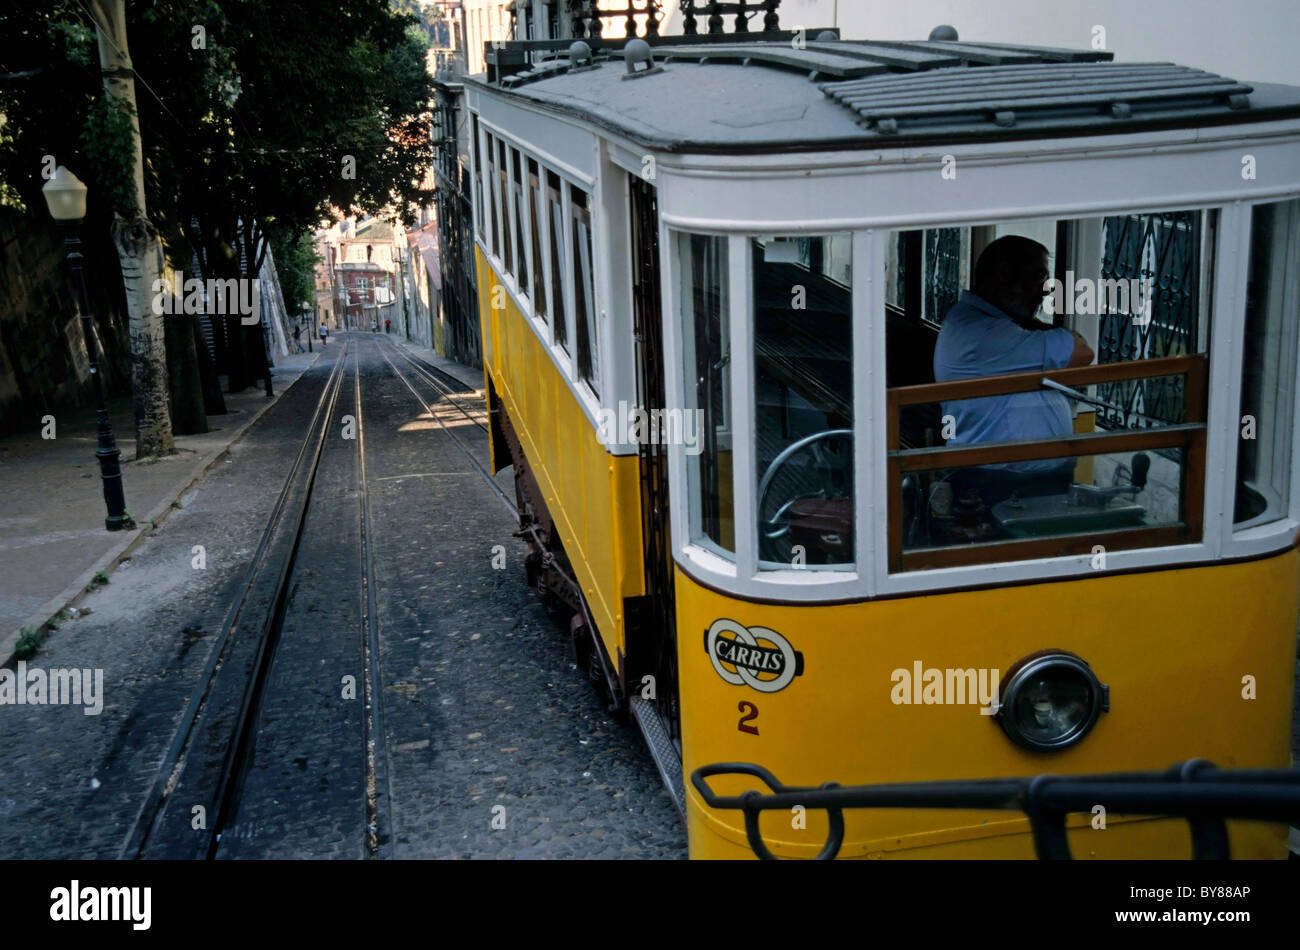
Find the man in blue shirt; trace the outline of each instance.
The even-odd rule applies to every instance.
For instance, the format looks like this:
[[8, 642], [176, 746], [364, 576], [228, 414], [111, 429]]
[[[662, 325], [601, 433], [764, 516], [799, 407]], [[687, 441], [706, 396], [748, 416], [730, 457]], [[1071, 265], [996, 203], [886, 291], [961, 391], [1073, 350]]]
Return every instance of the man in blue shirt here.
[[[1048, 250], [1039, 243], [1018, 235], [1007, 235], [986, 246], [976, 263], [974, 290], [965, 292], [944, 319], [933, 356], [936, 381], [948, 381], [1088, 365], [1095, 355], [1083, 338], [1069, 329], [1048, 327], [1034, 318], [1049, 290]], [[952, 417], [954, 435], [946, 441], [949, 446], [1068, 436], [1073, 430], [1070, 402], [1063, 394], [1046, 390], [943, 402], [943, 413]], [[960, 471], [952, 477], [958, 488], [978, 488], [989, 505], [1016, 492], [1025, 495], [1066, 492], [1074, 469], [1074, 458], [994, 464]]]

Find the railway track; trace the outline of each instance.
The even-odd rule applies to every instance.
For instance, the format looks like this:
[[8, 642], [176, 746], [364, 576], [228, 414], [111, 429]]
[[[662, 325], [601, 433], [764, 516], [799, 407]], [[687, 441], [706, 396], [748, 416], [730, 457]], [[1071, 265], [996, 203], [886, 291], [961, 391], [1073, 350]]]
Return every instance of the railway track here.
[[[384, 684], [380, 674], [380, 628], [373, 511], [366, 460], [368, 420], [364, 406], [362, 357], [373, 368], [377, 356], [405, 390], [517, 522], [516, 503], [491, 474], [485, 457], [486, 411], [469, 405], [464, 385], [385, 340], [346, 336], [310, 411], [298, 448], [247, 566], [239, 578], [204, 665], [145, 798], [123, 838], [118, 858], [195, 860], [277, 856], [296, 847], [311, 856], [394, 857], [393, 790], [385, 731]], [[302, 671], [328, 663], [340, 670], [356, 669], [356, 703], [337, 703], [336, 670], [309, 682]], [[299, 743], [312, 763], [306, 776], [292, 770]], [[335, 786], [328, 797], [311, 786], [319, 777]], [[311, 614], [335, 613], [323, 623]], [[341, 424], [352, 433], [339, 438]], [[307, 811], [315, 821], [293, 814]]]
[[[464, 384], [459, 381], [413, 357], [397, 344], [387, 343], [390, 352], [400, 356], [414, 371], [416, 375], [429, 383], [445, 402], [452, 406], [484, 433], [488, 433], [489, 429], [485, 421], [486, 411], [483, 407], [481, 394], [463, 389]], [[476, 401], [476, 407], [472, 410], [466, 408], [461, 397], [470, 396]]]
[[456, 427], [450, 426], [439, 411], [422, 395], [389, 356], [392, 351], [401, 356], [414, 371], [414, 375], [434, 389], [437, 397], [446, 401], [486, 434], [488, 429], [482, 418], [482, 413], [477, 414], [469, 411], [453, 397], [463, 394], [435, 375], [435, 371], [411, 357], [394, 344], [380, 343], [380, 353], [395, 375], [410, 391], [428, 414], [454, 443], [460, 452], [503, 504], [517, 520], [518, 514], [517, 506], [500, 487], [484, 465], [456, 433]]
[[[256, 828], [234, 830], [268, 707], [285, 702], [270, 682], [285, 625], [286, 611], [299, 577], [299, 559], [327, 444], [340, 423], [351, 427], [355, 441], [355, 489], [360, 542], [358, 556], [361, 637], [356, 645], [363, 673], [358, 684], [364, 709], [359, 739], [364, 750], [363, 821], [364, 854], [376, 858], [392, 857], [391, 789], [385, 744], [383, 698], [379, 667], [379, 633], [371, 503], [366, 464], [366, 418], [363, 407], [360, 355], [373, 348], [428, 415], [435, 420], [498, 499], [515, 515], [516, 509], [469, 445], [446, 419], [447, 407], [486, 434], [485, 415], [464, 405], [464, 388], [387, 341], [344, 338], [320, 393], [300, 445], [216, 635], [211, 651], [149, 790], [118, 852], [119, 858], [208, 859], [248, 855]], [[351, 376], [351, 399], [344, 394]]]
[[[363, 673], [365, 773], [365, 852], [372, 857], [388, 857], [388, 800], [382, 737], [382, 706], [377, 687], [377, 632], [369, 498], [364, 459], [364, 429], [358, 343], [345, 339], [320, 393], [300, 446], [221, 625], [205, 665], [151, 787], [121, 847], [120, 858], [212, 859], [223, 857], [223, 840], [236, 819], [268, 699], [268, 679], [283, 633], [287, 606], [297, 578], [298, 560], [326, 446], [339, 423], [355, 427], [357, 458], [357, 492], [361, 530], [360, 571], [364, 634], [359, 650]], [[355, 405], [341, 398], [351, 360]]]

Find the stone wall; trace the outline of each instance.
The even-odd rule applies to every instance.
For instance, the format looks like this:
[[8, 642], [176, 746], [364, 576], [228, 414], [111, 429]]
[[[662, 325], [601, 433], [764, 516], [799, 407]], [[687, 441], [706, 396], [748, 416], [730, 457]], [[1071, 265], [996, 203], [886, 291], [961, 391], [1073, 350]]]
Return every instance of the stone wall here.
[[[0, 207], [0, 435], [40, 429], [42, 416], [95, 404], [93, 388], [85, 370], [85, 358], [73, 286], [64, 258], [62, 232], [43, 212], [23, 214]], [[117, 256], [109, 237], [109, 223], [92, 212], [81, 228], [87, 285], [99, 340], [107, 356], [100, 359], [108, 395], [130, 396], [130, 365], [125, 326], [125, 305]]]

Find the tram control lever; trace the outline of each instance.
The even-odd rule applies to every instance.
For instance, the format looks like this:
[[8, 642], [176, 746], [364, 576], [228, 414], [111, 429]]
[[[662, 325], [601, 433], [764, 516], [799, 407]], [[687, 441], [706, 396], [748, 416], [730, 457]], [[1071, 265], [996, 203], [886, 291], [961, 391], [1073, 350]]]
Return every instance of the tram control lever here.
[[[1138, 452], [1132, 457], [1131, 467], [1120, 464], [1116, 467], [1112, 487], [1100, 487], [1088, 485], [1072, 484], [1069, 490], [1068, 501], [1070, 505], [1089, 505], [1104, 508], [1111, 498], [1126, 494], [1134, 498], [1146, 486], [1150, 467], [1150, 457], [1144, 452]], [[1128, 484], [1121, 484], [1125, 479]]]

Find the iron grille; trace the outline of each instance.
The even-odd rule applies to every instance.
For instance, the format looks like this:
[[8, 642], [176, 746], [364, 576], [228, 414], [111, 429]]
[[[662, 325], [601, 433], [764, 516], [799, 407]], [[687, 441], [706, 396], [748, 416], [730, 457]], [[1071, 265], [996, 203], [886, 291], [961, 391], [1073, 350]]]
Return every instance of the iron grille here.
[[[1107, 216], [1103, 226], [1102, 278], [1145, 289], [1136, 302], [1131, 294], [1098, 294], [1099, 331], [1098, 364], [1196, 353], [1198, 348], [1200, 254], [1202, 234], [1202, 211]], [[1124, 410], [1098, 409], [1097, 424], [1106, 429], [1134, 429], [1181, 422], [1184, 417], [1184, 381], [1182, 376], [1098, 384], [1098, 397]], [[1126, 298], [1128, 306], [1113, 306]]]
[[925, 230], [924, 307], [923, 314], [925, 319], [940, 325], [944, 317], [957, 302], [961, 293], [961, 230], [956, 227]]

